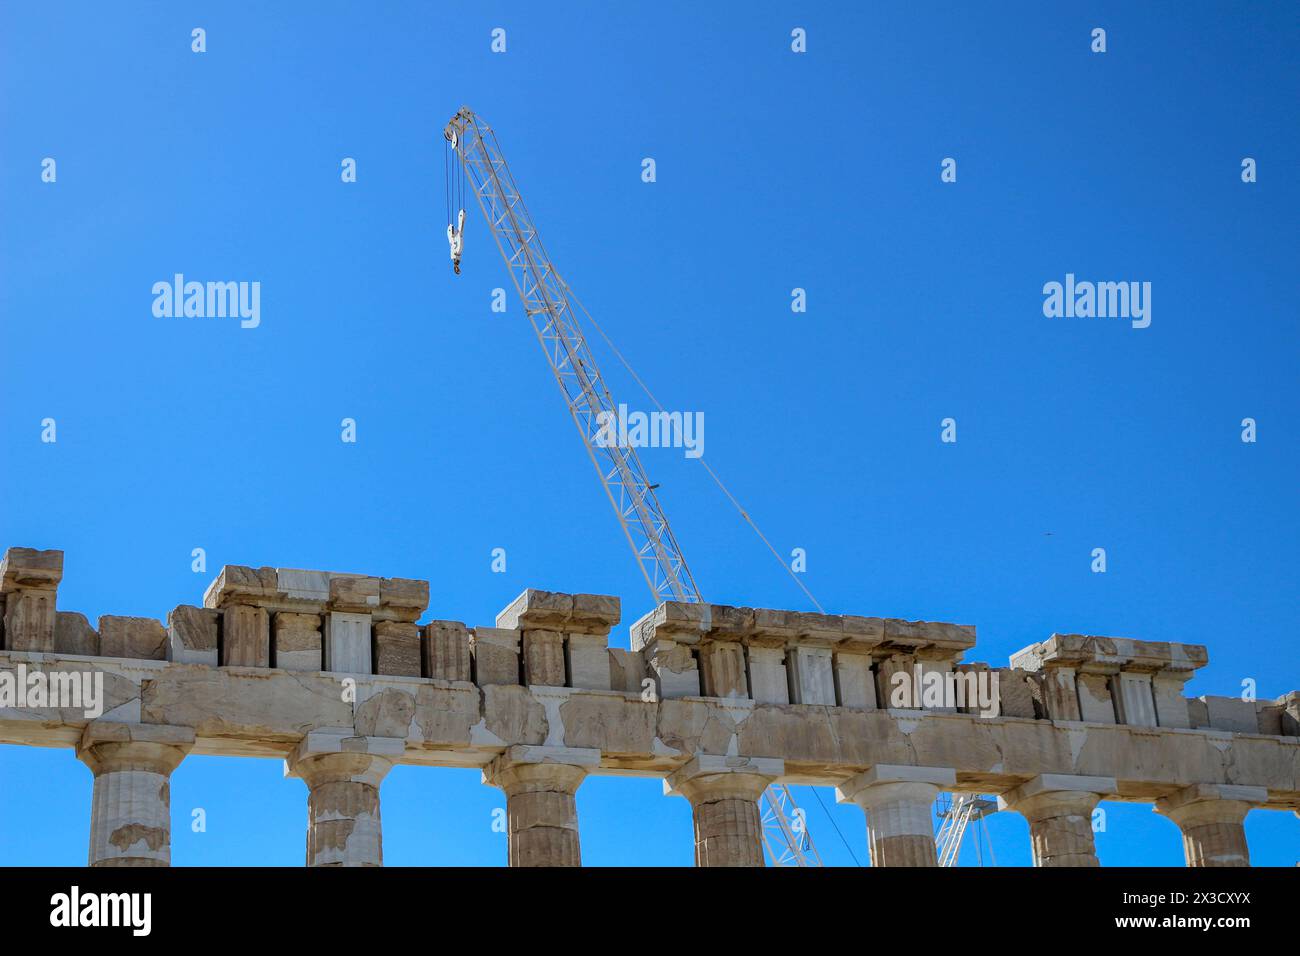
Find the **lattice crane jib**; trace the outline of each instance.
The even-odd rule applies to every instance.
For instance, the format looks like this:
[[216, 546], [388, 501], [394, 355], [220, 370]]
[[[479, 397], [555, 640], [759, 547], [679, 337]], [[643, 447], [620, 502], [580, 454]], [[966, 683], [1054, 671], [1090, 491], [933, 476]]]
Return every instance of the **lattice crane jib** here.
[[[590, 350], [570, 292], [549, 257], [491, 128], [467, 107], [461, 107], [446, 125], [443, 135], [457, 161], [447, 169], [448, 237], [453, 264], [458, 274], [464, 239], [464, 193], [472, 192], [495, 241], [572, 418], [656, 604], [668, 600], [697, 603], [703, 600], [635, 447], [605, 441], [606, 423], [617, 420], [618, 407]], [[771, 787], [760, 802], [764, 844], [773, 865], [821, 865], [787, 787]]]

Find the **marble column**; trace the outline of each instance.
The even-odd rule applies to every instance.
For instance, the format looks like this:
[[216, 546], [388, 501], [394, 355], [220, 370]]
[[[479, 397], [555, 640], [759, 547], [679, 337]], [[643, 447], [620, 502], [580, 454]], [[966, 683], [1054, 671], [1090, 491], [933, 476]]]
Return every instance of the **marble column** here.
[[699, 754], [664, 781], [664, 794], [685, 796], [690, 802], [693, 812], [696, 867], [764, 867], [761, 819], [758, 802], [764, 791], [784, 773], [784, 762], [778, 758], [733, 757]]
[[1114, 778], [1052, 774], [1043, 774], [998, 797], [999, 809], [1011, 809], [1023, 815], [1029, 823], [1032, 843], [1033, 865], [1045, 867], [1095, 867], [1100, 865], [1096, 854], [1092, 826], [1092, 813], [1103, 796], [1117, 791]]
[[285, 760], [285, 775], [301, 778], [309, 788], [306, 864], [310, 866], [383, 866], [379, 790], [382, 780], [404, 751], [406, 742], [397, 738], [356, 736], [347, 731], [311, 731]]
[[934, 829], [934, 805], [941, 791], [956, 786], [956, 775], [953, 769], [896, 765], [876, 765], [850, 779], [836, 789], [838, 802], [855, 802], [865, 813], [872, 866], [934, 867], [938, 865]]
[[1244, 819], [1249, 810], [1267, 801], [1267, 788], [1227, 785], [1192, 785], [1157, 801], [1154, 809], [1174, 821], [1182, 833], [1186, 864], [1190, 867], [1243, 867], [1251, 865], [1244, 829]]
[[88, 866], [95, 867], [141, 867], [170, 865], [170, 775], [195, 743], [193, 728], [148, 724], [133, 724], [95, 721], [86, 726], [76, 750], [77, 757], [89, 767], [94, 775]]
[[576, 806], [576, 791], [588, 773], [600, 763], [599, 750], [546, 746], [512, 746], [483, 770], [483, 783], [503, 789], [507, 802], [508, 863], [513, 867], [577, 867], [582, 864]]

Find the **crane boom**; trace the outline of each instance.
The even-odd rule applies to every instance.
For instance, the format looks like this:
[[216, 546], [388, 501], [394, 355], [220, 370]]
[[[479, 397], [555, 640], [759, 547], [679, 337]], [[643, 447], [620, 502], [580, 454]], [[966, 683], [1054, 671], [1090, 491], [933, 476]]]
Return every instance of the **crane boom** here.
[[702, 598], [635, 448], [603, 440], [603, 423], [616, 420], [618, 409], [591, 354], [571, 303], [568, 289], [549, 259], [491, 129], [467, 108], [462, 106], [443, 131], [459, 157], [476, 198], [493, 235], [571, 415], [656, 603], [668, 600], [699, 602]]
[[[618, 408], [590, 351], [572, 304], [571, 293], [549, 258], [494, 135], [493, 130], [464, 105], [445, 126], [444, 135], [456, 155], [495, 240], [570, 413], [656, 604], [669, 600], [698, 603], [703, 600], [635, 448], [602, 440], [602, 423], [616, 420]], [[787, 785], [776, 785], [763, 794], [763, 842], [774, 865], [821, 865]], [[458, 228], [448, 225], [453, 260], [458, 273], [463, 214]], [[800, 825], [791, 825], [787, 809], [793, 812]]]

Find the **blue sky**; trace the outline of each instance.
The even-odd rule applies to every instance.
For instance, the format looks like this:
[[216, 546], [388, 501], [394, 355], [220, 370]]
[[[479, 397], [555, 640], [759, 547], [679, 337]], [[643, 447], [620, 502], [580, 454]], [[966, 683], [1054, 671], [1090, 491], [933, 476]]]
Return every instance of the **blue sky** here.
[[[492, 124], [556, 265], [667, 406], [706, 414], [706, 455], [781, 551], [807, 550], [806, 584], [829, 611], [977, 624], [980, 643], [967, 659], [997, 661], [1056, 630], [1206, 644], [1212, 658], [1188, 693], [1235, 694], [1252, 677], [1262, 698], [1300, 687], [1296, 650], [1297, 184], [1300, 8], [1292, 4], [480, 4], [102, 4], [8, 2], [0, 12], [0, 543], [66, 551], [60, 609], [157, 616], [200, 597], [222, 563], [314, 568], [430, 579], [432, 617], [485, 624], [524, 587], [620, 594], [628, 624], [651, 603], [513, 293], [505, 315], [490, 312], [491, 290], [510, 282], [478, 212], [471, 208], [461, 277], [447, 263], [441, 127], [463, 102]], [[273, 761], [188, 758], [172, 779], [176, 864], [302, 863], [306, 791]], [[705, 598], [720, 603], [804, 609], [810, 605], [692, 460], [675, 449], [643, 453]], [[503, 798], [470, 771], [398, 767], [382, 787], [388, 863], [501, 865], [506, 843], [489, 825]], [[0, 747], [0, 864], [84, 863], [91, 774], [67, 751]], [[690, 808], [651, 780], [591, 778], [578, 794], [586, 863], [690, 864]], [[1152, 282], [1152, 324], [1043, 317], [1042, 285], [1066, 276]], [[154, 318], [150, 287], [180, 272], [193, 279], [261, 282], [261, 326], [242, 330], [234, 319]], [[1103, 864], [1182, 863], [1177, 829], [1145, 806], [1111, 804], [1098, 848]], [[830, 864], [867, 859], [861, 811], [799, 787], [817, 845]], [[1246, 821], [1255, 863], [1293, 865], [1300, 856], [1300, 820], [1258, 810]], [[1005, 813], [988, 821], [999, 863], [1030, 861], [1024, 821]], [[642, 401], [599, 348], [619, 400]], [[1090, 53], [1090, 30], [1107, 29], [1107, 53]], [[790, 52], [792, 28], [807, 29], [808, 53]], [[192, 548], [206, 548], [209, 573], [190, 571]], [[1241, 182], [1242, 158], [1258, 160], [1258, 183]], [[957, 159], [957, 183], [939, 182], [944, 157]], [[943, 418], [957, 420], [958, 442], [939, 442]], [[356, 158], [357, 183], [340, 182], [342, 158]], [[791, 313], [792, 288], [807, 289], [807, 313]], [[358, 442], [340, 442], [342, 418], [357, 420]], [[1258, 421], [1258, 442], [1240, 441], [1242, 418]], [[207, 53], [191, 53], [192, 28], [207, 30]], [[193, 807], [207, 810], [207, 832], [189, 831]], [[39, 441], [45, 417], [57, 420], [57, 444]], [[57, 160], [57, 183], [41, 182], [42, 158]], [[489, 51], [494, 27], [506, 29], [507, 53]], [[1107, 549], [1107, 573], [1090, 572], [1095, 547]], [[656, 159], [657, 182], [641, 182], [642, 158]], [[496, 547], [507, 549], [507, 573], [490, 571]]]

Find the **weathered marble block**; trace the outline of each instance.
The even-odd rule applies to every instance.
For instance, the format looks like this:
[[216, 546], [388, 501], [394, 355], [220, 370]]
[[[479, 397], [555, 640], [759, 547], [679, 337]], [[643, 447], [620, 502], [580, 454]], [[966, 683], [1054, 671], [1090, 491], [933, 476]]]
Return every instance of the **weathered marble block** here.
[[1157, 726], [1157, 720], [1151, 675], [1147, 673], [1133, 673], [1121, 672], [1112, 679], [1112, 692], [1115, 702], [1118, 723], [1127, 725], [1152, 727]]
[[652, 641], [643, 651], [649, 675], [655, 680], [657, 693], [660, 699], [670, 699], [701, 695], [701, 686], [697, 660], [691, 652], [691, 647], [660, 639]]
[[479, 686], [496, 685], [518, 685], [520, 681], [519, 631], [509, 628], [475, 627], [470, 638], [474, 667], [474, 680]]
[[640, 653], [622, 648], [609, 648], [607, 652], [610, 678], [610, 689], [627, 693], [641, 694], [647, 688], [642, 684], [647, 678], [644, 660]]
[[219, 620], [222, 614], [218, 610], [181, 605], [169, 612], [167, 624], [168, 634], [168, 659], [179, 663], [200, 664], [217, 667], [219, 661]]
[[279, 669], [307, 672], [319, 672], [323, 670], [323, 641], [320, 616], [316, 614], [289, 612], [277, 612], [273, 619], [274, 666]]
[[222, 612], [221, 637], [221, 664], [225, 666], [270, 667], [270, 637], [269, 614], [265, 608], [246, 605], [227, 605]]
[[960, 658], [962, 652], [976, 644], [976, 630], [974, 626], [954, 624], [945, 622], [911, 621], [887, 617], [883, 622], [882, 643], [891, 650], [907, 653], [914, 653], [926, 650], [931, 660], [946, 659], [953, 663]]
[[706, 641], [699, 646], [699, 662], [703, 696], [719, 698], [748, 698], [749, 694], [743, 645], [733, 641]]
[[1181, 698], [1181, 685], [1209, 660], [1205, 646], [1170, 642], [1149, 642], [1129, 638], [1055, 633], [1047, 641], [1028, 646], [1012, 656], [1011, 665], [1036, 674], [1036, 686], [1045, 715], [1050, 719], [1150, 726], [1185, 727], [1196, 726], [1197, 717]]
[[376, 616], [388, 620], [393, 620], [403, 623], [415, 623], [428, 606], [430, 595], [429, 582], [421, 580], [398, 578], [382, 578], [380, 589], [380, 608]]
[[1115, 707], [1110, 687], [1110, 676], [1103, 673], [1086, 672], [1077, 674], [1076, 683], [1079, 701], [1080, 720], [1087, 722], [1113, 724], [1117, 723]]
[[752, 699], [758, 703], [779, 704], [789, 704], [789, 685], [785, 662], [786, 653], [782, 645], [750, 643], [747, 648], [750, 691]]
[[228, 565], [223, 567], [204, 593], [204, 607], [220, 609], [233, 604], [259, 605], [263, 602], [274, 602], [280, 600], [285, 594], [279, 587], [277, 570], [269, 567], [254, 568], [243, 566]]
[[786, 661], [793, 704], [834, 706], [836, 702], [833, 667], [833, 652], [829, 647], [801, 645], [788, 649]]
[[42, 590], [56, 590], [62, 578], [64, 555], [61, 550], [42, 550], [18, 547], [11, 547], [6, 549], [0, 561], [0, 594], [6, 594], [18, 589], [27, 588]]
[[527, 589], [497, 615], [495, 623], [498, 628], [526, 631], [534, 629], [556, 631], [563, 633], [607, 634], [620, 619], [621, 603], [616, 596], [587, 594], [573, 594]]
[[54, 642], [54, 652], [62, 654], [94, 656], [99, 654], [99, 636], [89, 623], [85, 615], [77, 612], [67, 612], [57, 611], [56, 616]]
[[427, 606], [429, 598], [429, 582], [410, 579], [388, 578], [351, 574], [331, 574], [329, 578], [329, 605], [332, 610], [344, 612], [369, 614], [374, 622], [382, 620], [413, 624]]
[[1281, 718], [1281, 729], [1283, 735], [1300, 737], [1300, 691], [1293, 691], [1278, 697], [1277, 702], [1283, 706], [1283, 714]]
[[10, 650], [34, 652], [52, 652], [55, 646], [56, 594], [54, 590], [25, 588], [17, 591], [10, 591], [6, 596], [4, 629], [5, 635], [5, 647]]
[[564, 635], [556, 631], [529, 629], [522, 631], [524, 678], [525, 684], [543, 686], [566, 686], [564, 644]]
[[1237, 697], [1215, 696], [1204, 696], [1199, 699], [1206, 705], [1208, 725], [1214, 729], [1240, 733], [1259, 733], [1258, 717], [1254, 701], [1246, 701]]
[[597, 690], [610, 690], [612, 685], [608, 651], [608, 636], [601, 634], [570, 633], [565, 640], [566, 669], [570, 686], [575, 688]]
[[1284, 732], [1283, 726], [1285, 714], [1285, 710], [1282, 704], [1274, 701], [1261, 700], [1256, 702], [1258, 727], [1258, 733], [1273, 736], [1282, 736]]
[[276, 568], [277, 589], [288, 599], [322, 604], [328, 602], [330, 594], [330, 573], [322, 571], [291, 569], [282, 569]]
[[419, 627], [412, 623], [392, 621], [378, 621], [373, 625], [373, 650], [375, 666], [375, 673], [383, 675], [421, 677], [421, 652]]
[[472, 658], [469, 632], [463, 623], [447, 621], [433, 621], [423, 628], [423, 676], [445, 680], [472, 681]]
[[1036, 713], [1034, 703], [1032, 679], [1031, 675], [1021, 669], [1007, 668], [997, 668], [999, 705], [1000, 716], [1026, 718], [1036, 718]]
[[1078, 721], [1082, 720], [1078, 687], [1078, 675], [1075, 669], [1070, 667], [1047, 667], [1042, 670], [1041, 684], [1047, 715], [1051, 720]]
[[[919, 669], [921, 684], [921, 708], [927, 710], [942, 713], [953, 713], [958, 712], [953, 699], [949, 697], [949, 689], [954, 687], [953, 679], [954, 665], [951, 660], [933, 658], [925, 656], [918, 658], [917, 665]], [[935, 703], [932, 696], [936, 694], [935, 688], [942, 688], [942, 703]]]
[[525, 624], [536, 627], [542, 624], [566, 624], [572, 615], [573, 595], [566, 593], [545, 591], [531, 588], [523, 592], [496, 616], [496, 627], [503, 629], [518, 629]]
[[150, 618], [106, 615], [99, 618], [100, 656], [122, 658], [164, 660], [166, 655], [167, 632], [160, 621]]
[[876, 707], [874, 675], [871, 669], [871, 658], [868, 654], [836, 652], [833, 658], [833, 672], [836, 696], [839, 706], [873, 711]]
[[348, 574], [332, 574], [330, 578], [330, 607], [357, 613], [368, 613], [379, 606], [382, 580], [378, 577]]
[[372, 659], [371, 617], [367, 614], [335, 611], [326, 615], [323, 642], [325, 671], [339, 673], [372, 674]]
[[907, 654], [894, 654], [889, 656], [876, 658], [875, 664], [877, 687], [877, 706], [883, 709], [919, 709], [919, 703], [912, 700], [913, 669], [915, 664], [915, 656]]
[[1191, 727], [1188, 704], [1183, 692], [1189, 674], [1170, 675], [1159, 673], [1152, 676], [1152, 688], [1158, 727], [1187, 728]]

